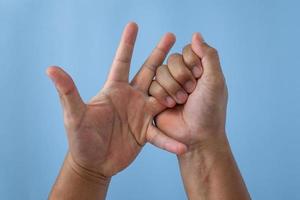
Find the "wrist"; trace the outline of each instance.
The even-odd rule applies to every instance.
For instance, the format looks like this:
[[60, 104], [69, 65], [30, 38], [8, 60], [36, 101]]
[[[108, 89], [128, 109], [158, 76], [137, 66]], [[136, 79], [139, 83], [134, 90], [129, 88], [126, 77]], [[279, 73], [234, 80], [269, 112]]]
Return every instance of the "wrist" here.
[[188, 151], [182, 155], [178, 155], [178, 159], [180, 168], [181, 175], [183, 179], [184, 186], [188, 196], [190, 200], [202, 198], [205, 199], [208, 192], [208, 188], [207, 186], [211, 180], [211, 173], [215, 167], [221, 159], [226, 159], [231, 156], [230, 148], [226, 136], [224, 132], [219, 134], [214, 134], [215, 137], [205, 138], [207, 139], [188, 145]]
[[69, 152], [66, 157], [63, 165], [55, 183], [49, 196], [49, 199], [53, 200], [60, 199], [68, 200], [85, 199], [94, 200], [105, 199], [106, 194], [109, 186], [110, 178], [100, 176], [90, 172], [91, 171], [83, 168], [74, 161]]
[[181, 165], [187, 163], [193, 167], [193, 163], [201, 165], [203, 167], [209, 167], [213, 165], [215, 161], [221, 157], [227, 157], [232, 155], [229, 143], [225, 133], [225, 131], [223, 131], [219, 133], [207, 134], [210, 135], [214, 135], [203, 140], [195, 143], [193, 143], [188, 146], [188, 150], [185, 154], [178, 155], [178, 159]]
[[178, 156], [181, 174], [183, 179], [185, 189], [190, 200], [199, 199], [236, 199], [250, 199], [247, 190], [234, 159], [230, 146], [225, 133], [213, 135], [216, 136], [189, 146], [188, 151], [184, 154]]
[[98, 172], [96, 172], [85, 167], [81, 165], [77, 162], [75, 160], [69, 151], [66, 158], [66, 161], [70, 169], [75, 173], [81, 178], [93, 184], [96, 184], [109, 187], [108, 186], [110, 182], [111, 178], [112, 177], [108, 177]]

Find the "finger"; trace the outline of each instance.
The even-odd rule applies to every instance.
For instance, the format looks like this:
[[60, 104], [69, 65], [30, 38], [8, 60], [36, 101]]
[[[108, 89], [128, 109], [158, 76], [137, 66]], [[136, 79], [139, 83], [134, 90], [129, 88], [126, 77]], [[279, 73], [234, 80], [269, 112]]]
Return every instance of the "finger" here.
[[162, 133], [160, 130], [152, 125], [150, 125], [147, 134], [147, 141], [156, 146], [159, 148], [163, 149], [172, 153], [178, 154], [182, 154], [186, 152], [187, 151], [187, 147], [186, 145], [171, 138]]
[[193, 92], [193, 89], [194, 91], [196, 85], [196, 81], [194, 77], [191, 72], [185, 64], [183, 60], [183, 59], [182, 55], [176, 53], [169, 56], [168, 61], [168, 68], [171, 74], [176, 81], [189, 93]]
[[174, 34], [170, 33], [165, 34], [150, 55], [142, 66], [140, 70], [135, 76], [131, 83], [134, 86], [145, 92], [147, 92], [155, 74], [157, 67], [161, 65], [166, 57], [166, 56], [175, 42], [176, 39]]
[[161, 65], [163, 66], [158, 67], [156, 74], [156, 80], [168, 93], [178, 104], [182, 104], [187, 100], [188, 96], [188, 95], [185, 91], [180, 85], [172, 76], [169, 71], [167, 66], [165, 65]]
[[147, 103], [150, 109], [148, 110], [151, 110], [151, 115], [154, 116], [158, 115], [160, 113], [165, 110], [166, 110], [167, 107], [163, 104], [158, 101], [155, 97], [151, 96], [149, 96]]
[[68, 118], [66, 119], [71, 119], [75, 118], [81, 114], [84, 108], [84, 103], [81, 98], [77, 89], [71, 77], [64, 71], [61, 68], [57, 67], [49, 67], [47, 70], [47, 75], [51, 78], [55, 85], [59, 94], [65, 116]]
[[207, 44], [204, 41], [202, 37], [199, 33], [195, 33], [192, 38], [192, 48], [195, 53], [200, 57], [202, 63], [203, 69], [203, 73], [211, 74], [212, 75], [216, 75], [216, 72], [219, 72], [218, 73], [222, 71], [220, 65], [219, 58], [217, 50], [211, 47]]
[[191, 44], [189, 44], [185, 46], [183, 50], [183, 59], [185, 63], [191, 71], [193, 74], [195, 78], [200, 78], [200, 77], [202, 74], [202, 65], [199, 57], [196, 55], [192, 49]]
[[166, 107], [170, 107], [170, 108], [175, 106], [176, 104], [176, 103], [170, 95], [169, 97], [169, 95], [159, 83], [156, 82], [158, 81], [152, 81], [151, 85], [149, 89], [149, 95], [153, 96], [156, 99], [162, 104], [166, 106]]
[[111, 68], [108, 78], [108, 82], [119, 81], [123, 81], [128, 82], [128, 78], [131, 60], [136, 39], [138, 30], [138, 28], [137, 24], [136, 24], [132, 22], [132, 23], [127, 24], [123, 32], [120, 43], [116, 52]]

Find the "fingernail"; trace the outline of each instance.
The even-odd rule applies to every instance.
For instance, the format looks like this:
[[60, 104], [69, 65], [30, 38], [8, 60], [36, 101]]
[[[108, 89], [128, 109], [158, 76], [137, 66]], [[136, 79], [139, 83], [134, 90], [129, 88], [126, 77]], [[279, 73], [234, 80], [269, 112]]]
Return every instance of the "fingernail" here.
[[177, 103], [169, 96], [168, 95], [165, 99], [166, 103], [168, 107], [172, 107]]
[[194, 66], [196, 67], [193, 67], [192, 71], [194, 76], [197, 78], [199, 78], [201, 75], [201, 71], [199, 67], [198, 66]]
[[194, 82], [193, 81], [189, 81], [187, 82], [186, 82], [184, 86], [186, 91], [189, 93], [193, 92], [194, 88]]
[[187, 93], [181, 90], [179, 90], [176, 94], [176, 96], [179, 104], [180, 103], [184, 103], [185, 102], [188, 95], [187, 94]]

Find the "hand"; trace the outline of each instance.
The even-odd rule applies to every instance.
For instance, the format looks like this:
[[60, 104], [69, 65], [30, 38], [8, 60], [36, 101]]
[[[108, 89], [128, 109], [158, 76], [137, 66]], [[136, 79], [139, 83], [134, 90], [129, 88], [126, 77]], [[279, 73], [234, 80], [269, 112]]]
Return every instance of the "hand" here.
[[[191, 45], [187, 45], [183, 50], [183, 55], [178, 54], [174, 54], [169, 57], [167, 66], [163, 66], [158, 68], [155, 80], [150, 87], [150, 93], [161, 102], [168, 96], [174, 97], [175, 94], [183, 88], [188, 92], [192, 92], [184, 105], [179, 105], [164, 111], [157, 116], [156, 125], [169, 136], [187, 145], [188, 149], [186, 153], [178, 156], [181, 174], [187, 195], [189, 200], [204, 199], [208, 199], [212, 200], [219, 199], [243, 199], [248, 200], [250, 197], [231, 152], [230, 147], [225, 134], [225, 123], [227, 100], [227, 89], [225, 81], [220, 65], [217, 51], [205, 43], [199, 34], [194, 34]], [[196, 84], [194, 78], [199, 78]], [[167, 78], [168, 82], [164, 82]]]
[[140, 151], [143, 145], [148, 141], [157, 146], [168, 151], [179, 154], [187, 150], [185, 145], [167, 136], [152, 124], [154, 116], [165, 108], [156, 99], [147, 95], [149, 87], [155, 73], [157, 66], [161, 65], [165, 57], [175, 41], [175, 37], [171, 34], [166, 34], [159, 43], [136, 76], [130, 84], [128, 82], [128, 76], [132, 54], [137, 33], [137, 24], [131, 23], [126, 26], [106, 83], [104, 87], [89, 103], [85, 104], [82, 100], [71, 77], [61, 69], [57, 67], [50, 67], [47, 72], [49, 76], [54, 82], [60, 97], [64, 112], [64, 120], [68, 138], [69, 146], [69, 154], [71, 165], [77, 170], [85, 171], [91, 175], [98, 177], [110, 177], [127, 167], [135, 158]]
[[[162, 103], [166, 96], [170, 96], [176, 101], [176, 93], [184, 89], [188, 92], [192, 92], [184, 105], [178, 105], [172, 109], [168, 109], [159, 114], [156, 119], [156, 123], [158, 127], [171, 137], [185, 144], [191, 149], [202, 145], [211, 138], [215, 138], [219, 135], [224, 135], [225, 131], [225, 125], [227, 98], [227, 89], [224, 77], [221, 69], [217, 52], [215, 49], [207, 45], [199, 34], [194, 34], [192, 40], [192, 44], [185, 47], [182, 55], [178, 54], [174, 54], [169, 57], [167, 66], [162, 66], [157, 69], [156, 79], [151, 85], [150, 90], [150, 94], [156, 98]], [[196, 83], [195, 78], [199, 78]]]

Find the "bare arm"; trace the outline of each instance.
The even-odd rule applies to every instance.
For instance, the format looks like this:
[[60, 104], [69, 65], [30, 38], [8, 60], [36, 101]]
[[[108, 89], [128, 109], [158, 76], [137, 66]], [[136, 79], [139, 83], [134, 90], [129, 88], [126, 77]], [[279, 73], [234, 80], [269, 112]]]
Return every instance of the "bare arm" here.
[[197, 200], [201, 199], [206, 200], [246, 200], [251, 199], [249, 195], [233, 156], [226, 138], [225, 133], [222, 133], [225, 137], [216, 138], [198, 147], [191, 147], [189, 152], [181, 156], [178, 156], [181, 172], [186, 192], [190, 200]]

